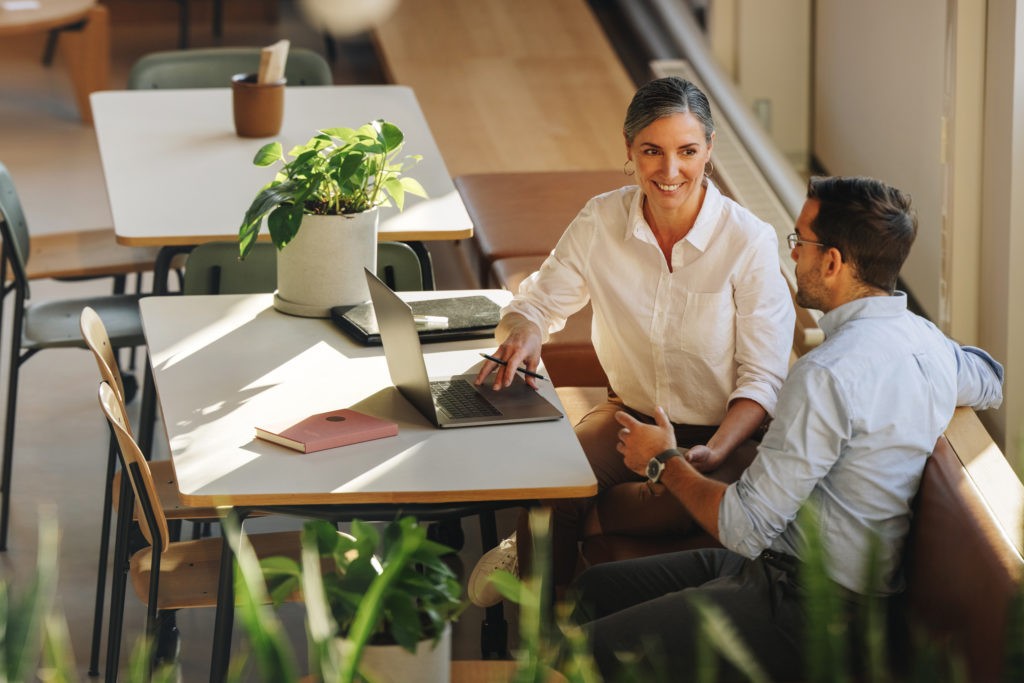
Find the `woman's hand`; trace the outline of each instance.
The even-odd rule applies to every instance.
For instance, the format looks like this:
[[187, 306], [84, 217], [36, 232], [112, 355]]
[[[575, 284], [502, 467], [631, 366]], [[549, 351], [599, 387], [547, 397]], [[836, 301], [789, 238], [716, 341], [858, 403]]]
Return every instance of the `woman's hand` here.
[[[511, 313], [502, 318], [496, 331], [496, 337], [503, 340], [497, 350], [490, 355], [506, 362], [503, 366], [489, 360], [485, 361], [475, 380], [475, 384], [479, 385], [485, 382], [488, 375], [493, 371], [495, 372], [493, 388], [497, 390], [510, 386], [516, 375], [517, 368], [524, 367], [531, 371], [536, 371], [540, 361], [540, 355], [542, 335], [538, 326], [518, 313]], [[524, 380], [533, 390], [538, 388], [536, 378], [524, 374]]]
[[619, 430], [617, 450], [623, 454], [625, 465], [638, 474], [645, 475], [647, 466], [651, 458], [665, 451], [676, 447], [675, 431], [660, 405], [655, 412], [656, 425], [650, 425], [640, 422], [624, 411], [617, 411], [615, 418], [623, 428]]
[[717, 453], [706, 445], [695, 445], [687, 451], [686, 458], [694, 468], [703, 473], [709, 472], [715, 470], [726, 460], [726, 453]]

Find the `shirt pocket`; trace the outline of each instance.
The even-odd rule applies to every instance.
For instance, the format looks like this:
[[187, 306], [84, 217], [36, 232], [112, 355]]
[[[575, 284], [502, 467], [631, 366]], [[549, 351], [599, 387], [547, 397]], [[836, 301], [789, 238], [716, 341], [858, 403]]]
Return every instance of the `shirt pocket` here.
[[735, 337], [736, 315], [732, 289], [720, 292], [710, 293], [686, 292], [682, 314], [676, 324], [672, 326], [672, 345], [683, 353], [700, 358], [709, 365], [718, 365], [726, 359], [731, 359], [735, 351]]

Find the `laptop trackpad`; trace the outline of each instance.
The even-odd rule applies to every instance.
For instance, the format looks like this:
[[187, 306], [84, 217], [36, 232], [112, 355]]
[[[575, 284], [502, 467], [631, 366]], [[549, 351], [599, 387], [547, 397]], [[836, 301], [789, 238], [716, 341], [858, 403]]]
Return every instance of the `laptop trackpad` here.
[[[527, 385], [521, 377], [517, 376], [511, 385], [498, 391], [493, 390], [491, 382], [486, 382], [475, 388], [485, 397], [506, 417], [559, 417], [562, 413], [535, 390]], [[473, 374], [455, 376], [472, 383], [477, 376]]]

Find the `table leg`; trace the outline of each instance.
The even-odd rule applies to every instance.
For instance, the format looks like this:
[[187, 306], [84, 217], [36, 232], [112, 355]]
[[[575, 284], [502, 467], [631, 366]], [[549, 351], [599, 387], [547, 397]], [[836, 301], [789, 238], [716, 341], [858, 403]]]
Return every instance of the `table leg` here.
[[68, 31], [63, 38], [63, 44], [67, 54], [67, 63], [77, 105], [83, 122], [92, 124], [92, 115], [89, 96], [92, 92], [109, 89], [110, 59], [110, 43], [109, 12], [104, 5], [97, 5], [90, 9], [83, 26], [79, 29]]
[[152, 456], [152, 449], [155, 431], [154, 427], [157, 407], [154, 379], [148, 349], [144, 362], [144, 376], [137, 436], [137, 441], [144, 456], [149, 460]]
[[234, 569], [235, 557], [228, 537], [228, 533], [240, 533], [242, 520], [237, 511], [233, 509], [227, 513], [232, 521], [225, 519], [222, 523], [222, 552], [219, 579], [210, 673], [210, 683], [222, 683], [226, 681], [229, 666], [235, 603], [234, 588]]

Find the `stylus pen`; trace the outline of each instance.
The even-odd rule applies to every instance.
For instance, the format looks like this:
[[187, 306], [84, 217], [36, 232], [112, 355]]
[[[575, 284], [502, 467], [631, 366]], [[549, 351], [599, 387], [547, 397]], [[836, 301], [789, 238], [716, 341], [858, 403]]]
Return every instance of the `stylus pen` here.
[[[521, 367], [516, 370], [534, 378], [546, 381], [548, 378], [538, 373], [534, 372], [522, 367]], [[480, 353], [481, 356], [488, 360], [503, 366], [507, 366], [507, 361], [495, 357], [484, 353]]]

